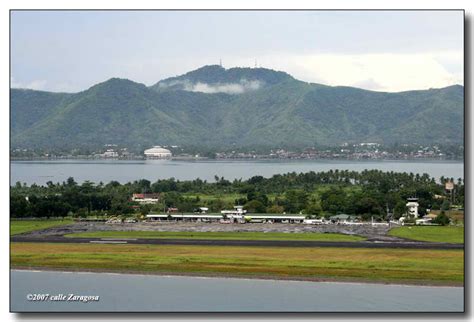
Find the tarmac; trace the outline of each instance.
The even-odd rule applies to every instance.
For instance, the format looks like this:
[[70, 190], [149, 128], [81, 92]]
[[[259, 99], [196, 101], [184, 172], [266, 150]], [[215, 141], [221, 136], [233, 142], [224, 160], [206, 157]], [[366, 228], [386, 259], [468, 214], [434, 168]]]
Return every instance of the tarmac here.
[[[11, 236], [11, 242], [60, 243], [123, 244], [161, 245], [190, 245], [213, 246], [247, 246], [270, 247], [329, 247], [352, 248], [389, 248], [412, 249], [464, 249], [464, 244], [457, 244], [415, 241], [389, 235], [390, 226], [378, 226], [364, 225], [356, 226], [331, 224], [327, 225], [274, 224], [261, 224], [257, 223], [247, 224], [230, 224], [187, 222], [163, 222], [159, 223], [147, 222], [115, 224], [76, 222], [68, 225], [44, 229]], [[265, 232], [294, 233], [336, 233], [361, 236], [367, 239], [363, 241], [322, 241], [280, 240], [227, 240], [205, 239], [179, 239], [137, 238], [92, 238], [64, 237], [69, 234], [101, 231], [118, 231], [191, 232]]]
[[403, 241], [398, 242], [374, 240], [351, 242], [336, 242], [314, 241], [289, 241], [255, 240], [216, 240], [194, 239], [161, 239], [131, 238], [75, 238], [60, 236], [44, 236], [40, 237], [24, 236], [14, 236], [10, 238], [12, 242], [74, 243], [89, 244], [142, 244], [149, 245], [189, 245], [212, 246], [238, 246], [279, 247], [328, 247], [351, 248], [388, 248], [411, 249], [437, 249], [441, 250], [458, 249], [464, 249], [464, 244]]

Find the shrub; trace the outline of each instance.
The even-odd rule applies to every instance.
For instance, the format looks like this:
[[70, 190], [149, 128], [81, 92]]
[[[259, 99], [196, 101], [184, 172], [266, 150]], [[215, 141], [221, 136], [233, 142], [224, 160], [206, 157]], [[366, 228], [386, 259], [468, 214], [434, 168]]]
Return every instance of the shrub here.
[[432, 222], [443, 226], [448, 225], [450, 223], [450, 219], [449, 218], [445, 213], [443, 210]]

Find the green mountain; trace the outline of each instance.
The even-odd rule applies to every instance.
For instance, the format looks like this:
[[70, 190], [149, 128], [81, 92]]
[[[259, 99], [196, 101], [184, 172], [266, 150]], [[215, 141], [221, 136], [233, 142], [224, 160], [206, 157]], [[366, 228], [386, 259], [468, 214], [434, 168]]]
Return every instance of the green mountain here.
[[11, 133], [13, 137], [18, 133], [23, 131], [43, 119], [53, 114], [56, 108], [60, 108], [62, 103], [66, 101], [70, 94], [58, 93], [54, 93], [24, 89], [12, 89], [10, 98], [11, 110]]
[[295, 80], [288, 74], [283, 72], [262, 68], [232, 68], [227, 70], [220, 66], [216, 65], [205, 66], [194, 71], [189, 72], [181, 76], [169, 78], [159, 82], [150, 88], [158, 91], [165, 90], [186, 90], [191, 91], [198, 90], [202, 92], [209, 92], [218, 91], [231, 94], [236, 94], [248, 90], [254, 90], [273, 85], [290, 80]]
[[392, 93], [377, 92], [348, 87], [335, 87], [302, 82], [285, 73], [261, 68], [237, 68], [225, 69], [219, 66], [206, 66], [183, 75], [163, 80], [150, 87], [128, 80], [114, 78], [76, 94], [52, 93], [11, 88], [11, 144], [13, 148], [65, 148], [84, 147], [93, 148], [112, 143], [127, 146], [136, 152], [152, 145], [178, 145], [219, 148], [232, 146], [239, 147], [259, 146], [263, 147], [332, 145], [347, 142], [414, 143], [435, 144], [463, 144], [463, 87], [459, 85], [438, 89]]

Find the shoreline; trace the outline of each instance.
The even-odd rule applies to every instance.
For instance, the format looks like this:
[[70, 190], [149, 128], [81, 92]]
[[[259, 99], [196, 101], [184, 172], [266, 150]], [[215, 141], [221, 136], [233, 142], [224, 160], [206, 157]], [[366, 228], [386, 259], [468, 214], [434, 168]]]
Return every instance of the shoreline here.
[[256, 274], [249, 275], [229, 274], [186, 273], [162, 271], [156, 271], [152, 272], [129, 270], [125, 270], [89, 269], [72, 269], [31, 266], [33, 267], [15, 266], [10, 265], [10, 272], [15, 271], [57, 272], [64, 273], [99, 273], [121, 275], [151, 276], [172, 277], [177, 277], [214, 278], [224, 278], [233, 279], [254, 280], [277, 281], [312, 282], [317, 283], [329, 283], [373, 285], [401, 286], [414, 287], [418, 286], [427, 287], [441, 287], [464, 288], [464, 283], [446, 282], [436, 282], [423, 280], [419, 281], [404, 280], [402, 281], [385, 281], [357, 278], [331, 278], [317, 277], [313, 278], [303, 277], [268, 276]]
[[337, 162], [418, 162], [443, 162], [464, 163], [465, 160], [461, 158], [384, 158], [208, 158], [204, 157], [192, 158], [182, 158], [178, 156], [167, 159], [151, 159], [136, 157], [138, 158], [105, 158], [83, 157], [34, 157], [30, 158], [26, 157], [10, 157], [10, 162], [43, 161], [125, 161], [139, 161], [143, 162], [148, 161], [169, 161], [192, 162], [273, 162]]

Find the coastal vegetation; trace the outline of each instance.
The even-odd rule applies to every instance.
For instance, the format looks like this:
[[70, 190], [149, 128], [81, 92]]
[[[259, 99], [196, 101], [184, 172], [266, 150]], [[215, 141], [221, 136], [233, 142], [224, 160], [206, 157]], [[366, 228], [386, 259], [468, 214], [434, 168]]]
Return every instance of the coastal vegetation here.
[[[388, 213], [391, 219], [398, 218], [406, 212], [406, 199], [414, 196], [418, 197], [420, 215], [426, 214], [428, 209], [448, 212], [454, 204], [463, 210], [464, 198], [464, 181], [460, 178], [455, 182], [456, 192], [454, 199], [444, 190], [444, 183], [448, 180], [455, 180], [441, 177], [438, 181], [426, 174], [384, 172], [377, 170], [365, 170], [361, 172], [342, 170], [331, 170], [326, 172], [288, 173], [265, 178], [261, 176], [255, 176], [247, 180], [229, 180], [216, 176], [213, 182], [199, 179], [184, 181], [169, 179], [158, 180], [154, 183], [144, 179], [122, 184], [116, 181], [105, 183], [93, 183], [88, 181], [78, 184], [72, 177], [61, 183], [48, 182], [45, 186], [17, 184], [11, 187], [10, 208], [11, 217], [16, 218], [84, 217], [91, 216], [142, 216], [152, 212], [162, 212], [170, 208], [178, 208], [178, 212], [193, 212], [200, 207], [208, 207], [210, 212], [218, 212], [240, 204], [250, 213], [300, 213], [312, 217], [325, 217], [342, 213], [359, 216], [364, 220], [388, 220]], [[141, 205], [131, 200], [132, 193], [153, 193], [159, 193], [159, 203], [151, 205]]]
[[460, 250], [441, 250], [322, 248], [252, 247], [168, 245], [129, 245], [37, 243], [11, 243], [11, 264], [13, 268], [23, 268], [123, 272], [220, 276], [229, 276], [321, 280], [358, 281], [393, 283], [451, 285], [462, 285], [464, 278], [463, 262], [464, 252]]

